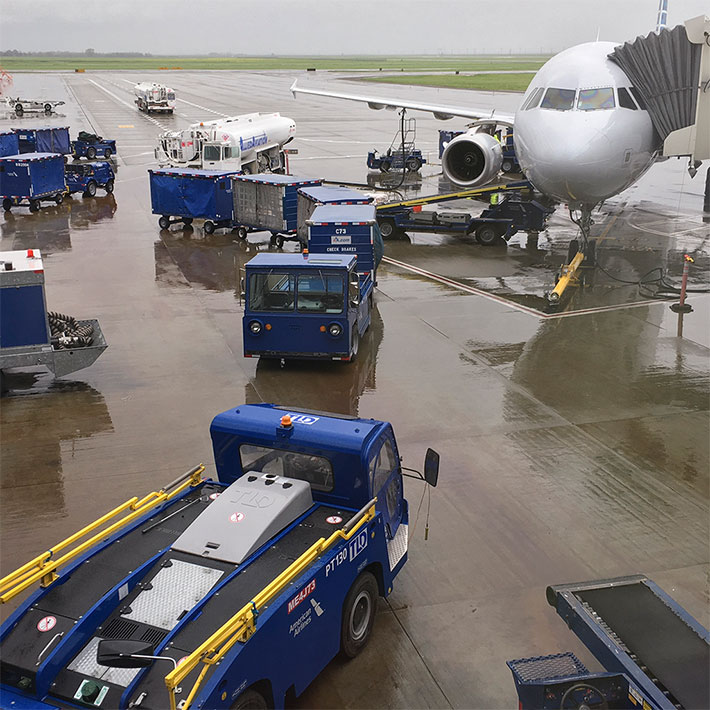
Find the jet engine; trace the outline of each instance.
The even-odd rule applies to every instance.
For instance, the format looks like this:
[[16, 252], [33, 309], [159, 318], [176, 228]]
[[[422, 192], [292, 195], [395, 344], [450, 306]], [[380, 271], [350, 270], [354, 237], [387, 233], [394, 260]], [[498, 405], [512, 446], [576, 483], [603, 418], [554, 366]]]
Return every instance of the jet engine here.
[[446, 147], [442, 156], [442, 166], [444, 175], [453, 182], [462, 187], [474, 187], [488, 183], [497, 175], [501, 168], [503, 158], [501, 145], [495, 138], [487, 133], [472, 130], [454, 138]]

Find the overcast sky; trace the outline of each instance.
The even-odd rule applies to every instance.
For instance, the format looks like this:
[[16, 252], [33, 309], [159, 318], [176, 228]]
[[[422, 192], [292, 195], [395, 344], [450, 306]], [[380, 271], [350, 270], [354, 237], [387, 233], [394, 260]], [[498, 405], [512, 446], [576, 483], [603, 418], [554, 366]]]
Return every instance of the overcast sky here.
[[[440, 53], [448, 54], [503, 53], [552, 53], [579, 43], [599, 39], [623, 41], [655, 29], [658, 0], [427, 0], [99, 0], [0, 0], [0, 48], [24, 51], [83, 51], [90, 46], [98, 52], [129, 51], [169, 54], [238, 53], [262, 55], [277, 54], [395, 54]], [[669, 0], [669, 26], [710, 11], [709, 0]]]

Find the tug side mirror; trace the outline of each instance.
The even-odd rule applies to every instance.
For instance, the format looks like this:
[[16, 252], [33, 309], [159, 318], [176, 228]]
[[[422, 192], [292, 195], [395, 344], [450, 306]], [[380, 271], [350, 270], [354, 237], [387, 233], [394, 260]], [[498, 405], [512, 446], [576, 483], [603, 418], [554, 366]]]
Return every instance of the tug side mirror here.
[[154, 659], [154, 649], [152, 644], [140, 641], [117, 639], [104, 639], [99, 642], [97, 649], [97, 664], [105, 666], [119, 668], [138, 668], [150, 666]]
[[439, 467], [439, 462], [440, 458], [438, 453], [432, 449], [428, 448], [425, 456], [424, 471], [424, 479], [431, 487], [436, 487], [438, 481]]

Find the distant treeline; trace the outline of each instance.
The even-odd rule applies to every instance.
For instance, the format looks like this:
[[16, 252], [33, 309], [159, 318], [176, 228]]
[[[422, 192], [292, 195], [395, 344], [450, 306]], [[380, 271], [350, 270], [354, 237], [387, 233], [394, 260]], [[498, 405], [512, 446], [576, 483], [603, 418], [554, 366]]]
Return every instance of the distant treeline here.
[[151, 53], [131, 52], [124, 52], [102, 53], [96, 52], [92, 49], [88, 49], [83, 52], [57, 51], [29, 52], [22, 52], [16, 49], [0, 51], [0, 56], [44, 57], [84, 57], [88, 56], [114, 58], [127, 58], [154, 57]]

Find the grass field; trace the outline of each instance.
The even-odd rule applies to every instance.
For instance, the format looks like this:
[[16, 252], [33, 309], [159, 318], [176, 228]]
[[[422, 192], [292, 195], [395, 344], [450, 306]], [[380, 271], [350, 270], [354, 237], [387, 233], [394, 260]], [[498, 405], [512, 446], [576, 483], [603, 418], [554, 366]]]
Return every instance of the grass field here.
[[525, 56], [422, 56], [396, 57], [376, 56], [300, 57], [140, 57], [132, 58], [77, 55], [76, 57], [66, 56], [0, 56], [0, 66], [8, 72], [27, 70], [47, 71], [56, 70], [72, 71], [78, 68], [89, 70], [155, 70], [162, 69], [207, 70], [260, 70], [273, 69], [304, 70], [314, 68], [319, 70], [354, 71], [430, 71], [435, 72], [450, 71], [537, 70], [544, 62], [547, 57]]
[[477, 90], [488, 91], [505, 91], [524, 92], [527, 88], [534, 75], [530, 73], [511, 74], [505, 73], [493, 74], [465, 75], [445, 74], [411, 75], [372, 77], [363, 78], [364, 80], [381, 83], [388, 83]]

